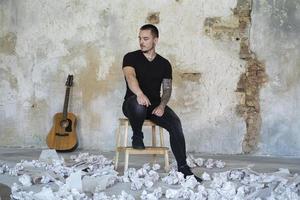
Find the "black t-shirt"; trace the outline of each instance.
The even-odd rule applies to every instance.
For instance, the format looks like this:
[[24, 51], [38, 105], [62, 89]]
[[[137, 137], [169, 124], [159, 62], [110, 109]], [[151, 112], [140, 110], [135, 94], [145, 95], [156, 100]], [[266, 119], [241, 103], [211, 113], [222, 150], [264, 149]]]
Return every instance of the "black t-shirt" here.
[[[132, 52], [126, 54], [123, 59], [123, 63], [122, 68], [129, 66], [134, 68], [139, 85], [144, 94], [149, 98], [151, 104], [160, 104], [160, 91], [163, 78], [164, 79], [172, 79], [172, 70], [171, 65], [168, 60], [157, 54], [155, 58], [150, 62], [144, 55], [140, 49], [136, 51]], [[126, 85], [127, 89], [125, 97], [125, 99], [135, 94], [129, 89], [127, 81], [126, 80]]]

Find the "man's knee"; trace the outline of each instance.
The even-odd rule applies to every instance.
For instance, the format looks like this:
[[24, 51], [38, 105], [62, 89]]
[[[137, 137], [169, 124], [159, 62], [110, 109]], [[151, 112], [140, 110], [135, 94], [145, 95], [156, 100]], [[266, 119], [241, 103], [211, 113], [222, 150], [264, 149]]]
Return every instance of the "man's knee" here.
[[173, 125], [177, 127], [181, 127], [181, 121], [179, 117], [177, 115], [171, 108], [167, 107], [166, 106], [166, 111], [165, 109], [166, 115], [167, 115], [169, 120], [171, 121]]
[[175, 134], [175, 135], [179, 135], [183, 134], [181, 122], [179, 118], [177, 117], [173, 117], [166, 119], [166, 123], [167, 122], [164, 127], [170, 134], [171, 136]]
[[136, 114], [146, 114], [147, 110], [147, 108], [145, 106], [138, 104], [137, 99], [138, 98], [134, 95], [130, 97], [126, 100], [128, 104], [129, 113], [130, 112]]

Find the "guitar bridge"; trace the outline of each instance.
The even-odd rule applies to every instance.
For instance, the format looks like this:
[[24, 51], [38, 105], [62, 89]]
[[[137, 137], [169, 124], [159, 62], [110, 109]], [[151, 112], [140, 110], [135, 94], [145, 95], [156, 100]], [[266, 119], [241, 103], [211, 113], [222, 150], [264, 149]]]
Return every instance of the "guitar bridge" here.
[[59, 136], [69, 136], [69, 133], [57, 133], [54, 135]]

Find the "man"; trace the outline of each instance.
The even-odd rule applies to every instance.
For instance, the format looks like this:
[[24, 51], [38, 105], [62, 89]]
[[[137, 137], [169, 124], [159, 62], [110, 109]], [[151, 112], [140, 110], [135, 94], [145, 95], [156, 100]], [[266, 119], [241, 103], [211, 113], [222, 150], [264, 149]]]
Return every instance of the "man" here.
[[[172, 86], [172, 70], [171, 65], [168, 60], [156, 53], [155, 48], [158, 42], [159, 34], [158, 30], [154, 25], [146, 24], [140, 28], [139, 37], [140, 50], [128, 53], [124, 57], [122, 67], [126, 82], [127, 89], [124, 102], [122, 107], [124, 115], [129, 119], [133, 131], [132, 142], [132, 147], [136, 149], [144, 149], [142, 126], [145, 119], [149, 119], [169, 132], [171, 148], [177, 162], [178, 167], [178, 171], [183, 173], [185, 177], [189, 175], [193, 175], [186, 161], [186, 152], [185, 141], [180, 120], [173, 110], [167, 106], [167, 104], [171, 96]], [[201, 178], [195, 176], [198, 182], [202, 182]], [[160, 96], [161, 84], [163, 92], [161, 98]]]

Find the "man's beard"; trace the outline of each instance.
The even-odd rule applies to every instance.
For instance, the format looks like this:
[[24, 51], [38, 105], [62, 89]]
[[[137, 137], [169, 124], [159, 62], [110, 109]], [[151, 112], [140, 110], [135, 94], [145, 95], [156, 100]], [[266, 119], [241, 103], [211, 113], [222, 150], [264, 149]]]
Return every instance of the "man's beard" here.
[[142, 48], [141, 46], [141, 51], [144, 53], [147, 53], [153, 49], [154, 49], [154, 46], [149, 49], [145, 50], [142, 49]]

